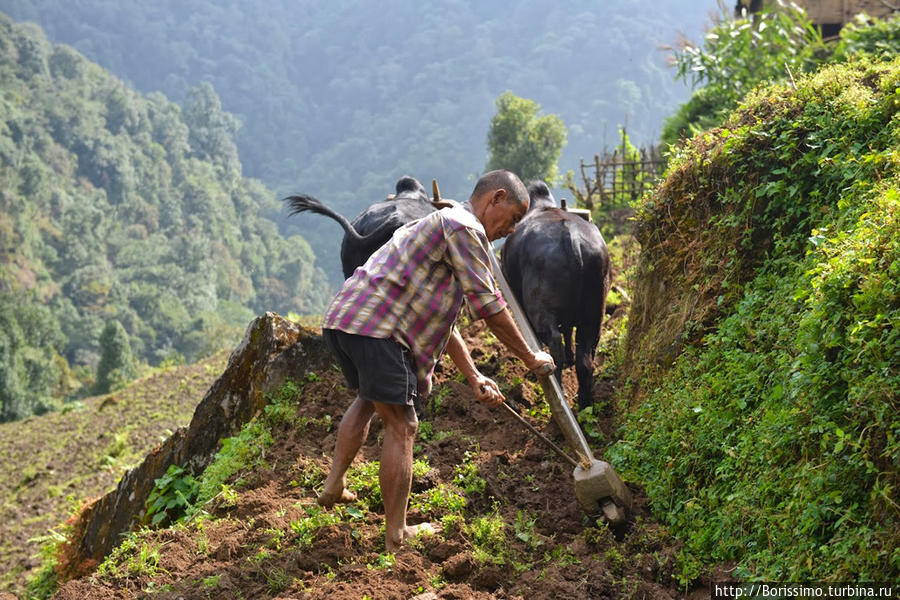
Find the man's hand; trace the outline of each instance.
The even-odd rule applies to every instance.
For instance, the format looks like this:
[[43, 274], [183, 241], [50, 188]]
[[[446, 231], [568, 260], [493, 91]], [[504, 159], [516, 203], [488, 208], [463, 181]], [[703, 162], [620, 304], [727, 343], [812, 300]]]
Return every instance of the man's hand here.
[[473, 389], [477, 400], [486, 404], [493, 405], [499, 405], [504, 401], [504, 397], [501, 392], [497, 384], [491, 379], [480, 374], [475, 378], [471, 383]]
[[529, 360], [525, 362], [527, 368], [537, 375], [540, 376], [548, 376], [554, 372], [556, 368], [556, 366], [552, 357], [549, 353], [543, 351], [539, 351], [532, 354]]

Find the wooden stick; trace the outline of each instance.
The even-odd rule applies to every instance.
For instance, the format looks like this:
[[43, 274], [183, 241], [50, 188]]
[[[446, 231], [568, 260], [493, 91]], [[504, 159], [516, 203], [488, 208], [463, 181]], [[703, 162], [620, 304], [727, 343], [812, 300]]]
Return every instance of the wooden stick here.
[[527, 427], [531, 432], [552, 449], [562, 458], [568, 462], [572, 466], [577, 468], [581, 465], [576, 461], [557, 445], [541, 433], [530, 423], [526, 420], [504, 401], [501, 405], [521, 423]]

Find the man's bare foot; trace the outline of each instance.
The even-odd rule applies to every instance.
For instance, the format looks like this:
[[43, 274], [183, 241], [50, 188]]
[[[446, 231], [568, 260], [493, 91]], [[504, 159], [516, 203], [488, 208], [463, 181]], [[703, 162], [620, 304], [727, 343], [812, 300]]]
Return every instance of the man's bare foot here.
[[433, 535], [441, 532], [443, 527], [439, 524], [433, 523], [423, 523], [406, 527], [402, 539], [398, 543], [390, 538], [386, 539], [386, 552], [395, 552], [401, 547], [403, 542], [407, 541], [421, 535]]
[[327, 493], [323, 491], [317, 498], [317, 503], [326, 508], [331, 508], [336, 503], [341, 503], [345, 504], [355, 502], [357, 499], [357, 495], [344, 487], [339, 493]]

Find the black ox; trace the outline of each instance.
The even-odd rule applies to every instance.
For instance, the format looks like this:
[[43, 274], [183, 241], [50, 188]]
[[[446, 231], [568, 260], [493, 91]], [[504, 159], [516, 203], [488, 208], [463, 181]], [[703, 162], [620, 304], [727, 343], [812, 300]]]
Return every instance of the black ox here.
[[[557, 365], [556, 377], [561, 379], [561, 367], [575, 364], [578, 383], [578, 403], [582, 409], [592, 404], [593, 361], [600, 334], [606, 299], [611, 283], [609, 254], [604, 240], [597, 227], [574, 214], [559, 209], [547, 185], [542, 182], [532, 182], [528, 187], [531, 203], [527, 214], [507, 239], [502, 252], [502, 270], [540, 341], [545, 344]], [[575, 328], [575, 349], [572, 351], [572, 332]]]
[[283, 199], [291, 209], [290, 215], [308, 211], [327, 216], [337, 221], [346, 230], [341, 247], [341, 261], [344, 277], [349, 278], [358, 267], [365, 263], [371, 254], [388, 241], [399, 227], [429, 214], [442, 204], [430, 202], [425, 189], [419, 181], [408, 175], [397, 180], [395, 197], [372, 204], [363, 211], [351, 222], [313, 197], [306, 195], [294, 195]]

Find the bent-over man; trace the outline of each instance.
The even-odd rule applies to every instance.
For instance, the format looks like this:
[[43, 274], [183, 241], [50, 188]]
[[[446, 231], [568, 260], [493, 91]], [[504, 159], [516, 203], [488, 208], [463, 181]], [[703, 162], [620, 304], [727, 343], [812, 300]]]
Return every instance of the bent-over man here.
[[338, 502], [352, 502], [357, 498], [346, 486], [346, 472], [367, 436], [372, 416], [377, 412], [385, 426], [379, 475], [385, 510], [387, 551], [394, 551], [407, 539], [431, 527], [427, 523], [415, 527], [406, 525], [407, 505], [411, 486], [414, 440], [418, 423], [413, 405], [418, 395], [429, 395], [434, 367], [445, 350], [470, 384], [477, 400], [494, 405], [504, 401], [497, 384], [477, 369], [455, 324], [465, 299], [475, 317], [484, 320], [500, 341], [531, 370], [555, 368], [550, 354], [530, 351], [508, 310], [491, 272], [488, 252], [492, 251], [489, 242], [509, 235], [530, 206], [526, 188], [516, 175], [508, 171], [491, 171], [480, 178], [468, 202], [438, 211], [403, 227], [344, 283], [327, 310], [322, 333], [334, 352], [350, 388], [358, 394], [340, 422], [333, 463], [318, 502], [327, 508]]

